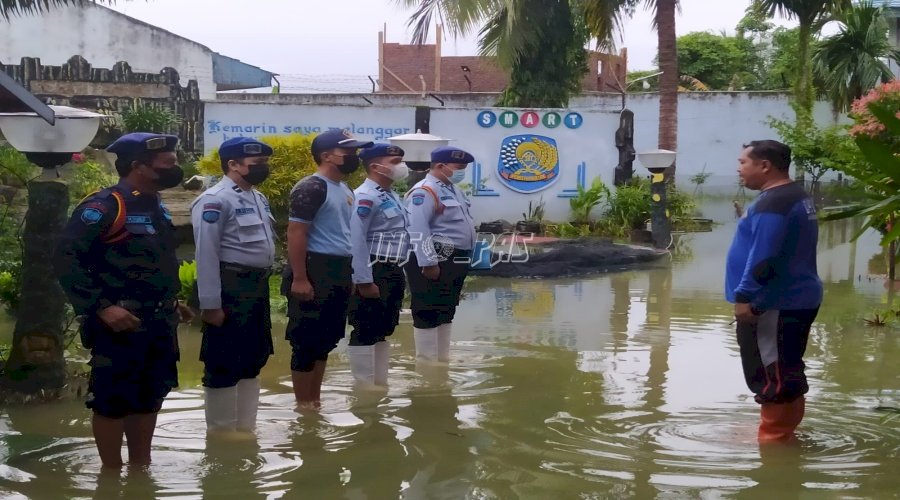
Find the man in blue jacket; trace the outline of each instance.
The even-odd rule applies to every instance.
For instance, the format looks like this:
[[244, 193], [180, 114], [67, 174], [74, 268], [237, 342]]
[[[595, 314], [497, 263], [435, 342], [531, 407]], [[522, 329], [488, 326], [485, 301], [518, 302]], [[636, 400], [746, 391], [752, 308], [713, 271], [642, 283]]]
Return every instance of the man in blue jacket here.
[[789, 147], [775, 140], [751, 141], [741, 152], [738, 171], [743, 187], [762, 191], [740, 220], [727, 258], [725, 288], [726, 299], [733, 304], [745, 380], [761, 407], [761, 420], [758, 436], [760, 441], [778, 441], [790, 439], [803, 417], [808, 389], [803, 359], [810, 329], [822, 301], [823, 288], [817, 272], [816, 257], [818, 226], [814, 204], [801, 185], [793, 182], [789, 175], [791, 152]]

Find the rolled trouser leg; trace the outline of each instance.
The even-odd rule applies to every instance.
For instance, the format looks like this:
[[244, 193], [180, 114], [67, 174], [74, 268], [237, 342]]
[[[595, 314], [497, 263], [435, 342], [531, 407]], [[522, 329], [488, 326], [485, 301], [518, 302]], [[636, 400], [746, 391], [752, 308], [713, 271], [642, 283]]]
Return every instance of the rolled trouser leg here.
[[237, 385], [237, 422], [236, 429], [242, 431], [254, 431], [256, 424], [259, 402], [260, 388], [260, 382], [258, 378], [240, 380]]
[[205, 394], [205, 414], [208, 431], [213, 432], [228, 431], [232, 431], [236, 430], [237, 424], [237, 386], [232, 386], [223, 388], [204, 388]]
[[781, 442], [789, 440], [793, 437], [796, 429], [802, 420], [805, 412], [805, 398], [801, 396], [793, 401], [785, 403], [762, 403], [760, 413], [760, 424], [758, 432], [758, 441], [763, 442]]

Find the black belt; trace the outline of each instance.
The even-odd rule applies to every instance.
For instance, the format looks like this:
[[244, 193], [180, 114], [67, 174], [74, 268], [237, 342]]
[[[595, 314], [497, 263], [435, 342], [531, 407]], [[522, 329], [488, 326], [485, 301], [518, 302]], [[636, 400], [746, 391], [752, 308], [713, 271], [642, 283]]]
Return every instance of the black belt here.
[[162, 300], [154, 301], [126, 299], [117, 301], [116, 305], [125, 309], [133, 313], [137, 312], [144, 313], [174, 312], [177, 308], [177, 299], [171, 298]]
[[271, 268], [257, 268], [234, 263], [220, 263], [220, 269], [224, 272], [233, 273], [240, 277], [253, 279], [259, 281], [264, 280], [270, 277], [272, 273]]

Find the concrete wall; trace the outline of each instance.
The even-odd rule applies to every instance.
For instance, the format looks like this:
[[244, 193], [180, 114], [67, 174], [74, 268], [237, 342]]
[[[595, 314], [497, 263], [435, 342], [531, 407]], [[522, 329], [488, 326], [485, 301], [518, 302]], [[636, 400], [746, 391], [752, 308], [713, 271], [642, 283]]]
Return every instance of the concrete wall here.
[[22, 57], [38, 57], [44, 65], [62, 65], [75, 55], [79, 55], [98, 67], [112, 68], [119, 61], [127, 61], [134, 72], [157, 73], [164, 67], [175, 68], [184, 80], [197, 80], [201, 99], [214, 99], [216, 89], [213, 77], [212, 53], [207, 47], [104, 7], [86, 5], [82, 7], [55, 8], [46, 14], [17, 16], [8, 21], [0, 18], [0, 63], [18, 64]]
[[[452, 139], [451, 144], [470, 150], [476, 157], [476, 164], [469, 168], [469, 184], [486, 178], [483, 195], [472, 197], [478, 221], [499, 219], [518, 220], [530, 201], [545, 200], [548, 219], [568, 219], [568, 195], [579, 180], [579, 165], [583, 165], [583, 178], [588, 184], [597, 176], [611, 186], [618, 155], [613, 139], [618, 125], [621, 96], [593, 94], [574, 99], [567, 110], [504, 110], [490, 107], [497, 94], [438, 94], [434, 97], [416, 94], [274, 95], [246, 94], [221, 96], [218, 102], [206, 104], [205, 150], [209, 151], [226, 138], [234, 135], [259, 136], [293, 130], [307, 133], [334, 127], [349, 128], [358, 136], [382, 141], [391, 136], [415, 131], [415, 106], [430, 106], [430, 133]], [[689, 177], [704, 170], [713, 173], [704, 191], [737, 192], [736, 161], [742, 144], [754, 139], [779, 138], [766, 123], [770, 117], [792, 118], [787, 95], [772, 93], [684, 93], [679, 99], [679, 119], [678, 184], [692, 190]], [[556, 142], [559, 164], [556, 177], [542, 189], [525, 195], [510, 188], [500, 178], [501, 145], [506, 138], [533, 135], [551, 139]], [[637, 151], [656, 149], [658, 128], [658, 97], [655, 93], [628, 96], [627, 105], [635, 114], [635, 147]], [[478, 121], [488, 110], [498, 119], [504, 111], [514, 111], [518, 120], [508, 128], [496, 122], [488, 128]], [[543, 119], [553, 112], [564, 120], [571, 112], [581, 117], [580, 126], [573, 128], [560, 124], [549, 128]], [[833, 116], [827, 103], [818, 103], [815, 112], [816, 119], [824, 125], [832, 122]], [[535, 112], [538, 120], [529, 127], [522, 123], [527, 112]], [[635, 175], [647, 175], [646, 170], [635, 161]], [[477, 168], [481, 171], [479, 180], [475, 178]]]

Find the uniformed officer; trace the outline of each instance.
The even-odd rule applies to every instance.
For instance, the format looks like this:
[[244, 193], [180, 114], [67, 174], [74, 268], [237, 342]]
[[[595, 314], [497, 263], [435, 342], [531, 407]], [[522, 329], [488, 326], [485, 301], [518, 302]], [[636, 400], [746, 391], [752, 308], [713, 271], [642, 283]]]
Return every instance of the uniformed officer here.
[[183, 177], [175, 152], [177, 137], [145, 133], [123, 135], [106, 149], [116, 155], [115, 166], [120, 178], [120, 183], [87, 197], [78, 205], [60, 237], [54, 256], [54, 264], [60, 282], [76, 313], [83, 318], [81, 334], [83, 344], [92, 351], [88, 407], [93, 410], [93, 432], [103, 465], [107, 467], [122, 467], [121, 449], [123, 434], [127, 437], [129, 462], [133, 465], [149, 465], [151, 445], [157, 414], [167, 393], [178, 384], [176, 364], [179, 354], [176, 332], [178, 320], [189, 321], [193, 313], [175, 300], [180, 289], [175, 234], [170, 215], [161, 202], [159, 191], [179, 185]]
[[299, 181], [291, 190], [287, 241], [289, 266], [284, 270], [282, 291], [288, 298], [288, 323], [285, 335], [292, 345], [291, 367], [293, 387], [296, 399], [302, 405], [319, 406], [321, 387], [328, 356], [345, 334], [347, 319], [347, 309], [352, 287], [350, 221], [353, 205], [353, 193], [342, 180], [359, 168], [358, 149], [372, 146], [372, 142], [358, 141], [346, 130], [329, 130], [316, 136], [311, 145], [311, 153], [317, 165], [317, 172]]
[[357, 382], [363, 385], [386, 386], [389, 366], [389, 344], [385, 338], [392, 334], [398, 322], [405, 290], [405, 278], [402, 267], [408, 258], [408, 216], [401, 198], [392, 188], [393, 183], [406, 178], [410, 172], [403, 160], [404, 150], [389, 144], [377, 144], [359, 153], [367, 172], [367, 179], [355, 191], [354, 209], [350, 222], [350, 227], [353, 255], [352, 261], [353, 273], [352, 277], [356, 290], [351, 299], [349, 322], [353, 326], [348, 347], [351, 370]]
[[455, 147], [441, 147], [432, 151], [430, 172], [408, 192], [406, 201], [410, 216], [409, 232], [414, 249], [405, 267], [412, 295], [412, 310], [417, 358], [429, 362], [449, 362], [451, 326], [464, 282], [469, 270], [471, 255], [476, 236], [474, 222], [470, 212], [470, 202], [461, 189], [453, 186], [464, 180], [467, 165], [475, 160], [471, 154]]
[[196, 199], [190, 210], [196, 247], [197, 283], [203, 330], [200, 359], [205, 363], [203, 381], [206, 399], [205, 411], [208, 431], [250, 431], [255, 428], [260, 389], [258, 374], [274, 352], [271, 331], [270, 301], [268, 280], [275, 257], [275, 236], [269, 204], [265, 196], [254, 188], [269, 176], [268, 160], [272, 153], [272, 147], [254, 139], [241, 137], [227, 140], [218, 148], [224, 178]]

